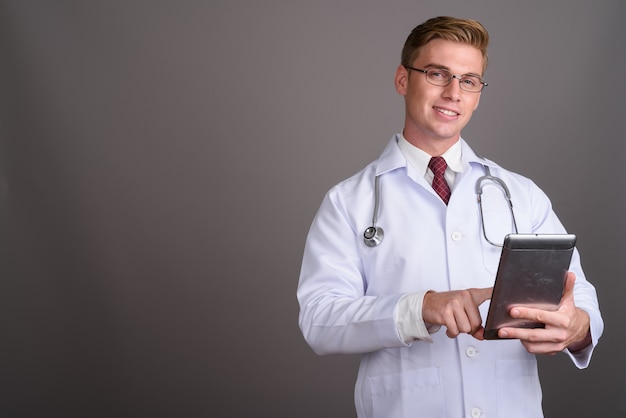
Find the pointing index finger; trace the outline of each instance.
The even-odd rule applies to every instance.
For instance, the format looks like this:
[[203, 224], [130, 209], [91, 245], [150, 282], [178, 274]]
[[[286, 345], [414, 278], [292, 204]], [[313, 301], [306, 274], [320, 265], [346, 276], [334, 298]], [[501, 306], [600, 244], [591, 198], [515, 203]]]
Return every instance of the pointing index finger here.
[[472, 296], [475, 304], [478, 306], [485, 302], [486, 300], [490, 299], [492, 295], [493, 287], [490, 287], [486, 288], [472, 289]]

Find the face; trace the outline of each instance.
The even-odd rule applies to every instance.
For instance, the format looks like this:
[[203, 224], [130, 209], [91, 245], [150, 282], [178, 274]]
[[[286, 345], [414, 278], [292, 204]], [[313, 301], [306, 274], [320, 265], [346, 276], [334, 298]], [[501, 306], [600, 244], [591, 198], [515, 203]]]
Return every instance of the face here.
[[[396, 71], [395, 82], [396, 89], [405, 99], [405, 124], [403, 134], [409, 142], [432, 155], [440, 155], [458, 140], [463, 129], [478, 106], [481, 93], [466, 92], [460, 88], [459, 79], [453, 79], [448, 86], [438, 86], [430, 84], [423, 73], [407, 69], [401, 65]], [[421, 69], [432, 67], [444, 68], [456, 75], [471, 74], [483, 75], [483, 59], [480, 50], [471, 46], [435, 38], [424, 46], [411, 66]]]

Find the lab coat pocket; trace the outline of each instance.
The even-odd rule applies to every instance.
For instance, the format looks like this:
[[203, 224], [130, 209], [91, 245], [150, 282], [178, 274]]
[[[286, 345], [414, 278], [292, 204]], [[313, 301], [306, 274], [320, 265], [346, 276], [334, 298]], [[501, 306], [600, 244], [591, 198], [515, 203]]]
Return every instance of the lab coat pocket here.
[[422, 416], [432, 418], [445, 417], [445, 409], [444, 394], [439, 369], [432, 367], [378, 376], [370, 377], [370, 386], [372, 391], [373, 415], [382, 417], [395, 418], [414, 416]]
[[541, 406], [541, 400], [542, 396], [536, 363], [536, 360], [532, 359], [524, 360], [522, 359], [498, 360], [496, 366], [496, 370], [497, 386], [496, 384], [498, 417], [503, 416], [510, 418], [536, 418], [543, 417]]

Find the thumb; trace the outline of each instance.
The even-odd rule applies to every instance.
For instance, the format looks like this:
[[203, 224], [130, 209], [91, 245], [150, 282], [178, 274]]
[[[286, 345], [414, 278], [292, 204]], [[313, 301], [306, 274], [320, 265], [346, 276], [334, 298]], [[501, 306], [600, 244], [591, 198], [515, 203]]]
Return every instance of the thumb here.
[[573, 298], [573, 292], [575, 284], [576, 278], [575, 274], [572, 272], [567, 272], [567, 274], [565, 278], [564, 289], [562, 297], [562, 300], [566, 298]]

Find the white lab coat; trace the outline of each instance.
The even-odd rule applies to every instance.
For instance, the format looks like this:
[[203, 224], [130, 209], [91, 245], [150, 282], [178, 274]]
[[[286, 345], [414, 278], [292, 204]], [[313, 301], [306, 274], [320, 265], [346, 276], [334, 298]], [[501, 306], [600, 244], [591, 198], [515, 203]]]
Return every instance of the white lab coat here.
[[[553, 211], [549, 199], [532, 181], [481, 158], [462, 140], [462, 160], [464, 172], [457, 175], [449, 205], [445, 206], [424, 178], [409, 165], [397, 144], [398, 134], [388, 144], [379, 158], [355, 175], [332, 188], [324, 198], [307, 236], [297, 294], [301, 309], [299, 323], [306, 341], [317, 354], [363, 353], [355, 389], [355, 405], [359, 417], [447, 417], [542, 418], [541, 391], [535, 356], [527, 353], [518, 340], [480, 341], [464, 334], [450, 340], [443, 329], [432, 335], [433, 342], [418, 341], [408, 345], [400, 339], [394, 320], [394, 310], [399, 299], [404, 293], [429, 290], [441, 291], [493, 286], [501, 249], [487, 243], [483, 237], [475, 189], [476, 180], [484, 174], [484, 165], [489, 166], [492, 174], [504, 180], [510, 189], [519, 233], [562, 233], [565, 229]], [[487, 231], [492, 242], [502, 242], [504, 235], [512, 232], [511, 216], [500, 187], [488, 181], [483, 190], [483, 210]], [[579, 254], [575, 250], [570, 268], [576, 275], [575, 304], [589, 313], [594, 347], [603, 329], [595, 289], [586, 279], [580, 265]], [[386, 232], [380, 246], [368, 247], [363, 243], [363, 232], [372, 222], [375, 175], [380, 177], [380, 204], [377, 224]], [[592, 347], [575, 356], [568, 353], [578, 368], [587, 367]], [[488, 307], [486, 303], [480, 307], [484, 321]]]

